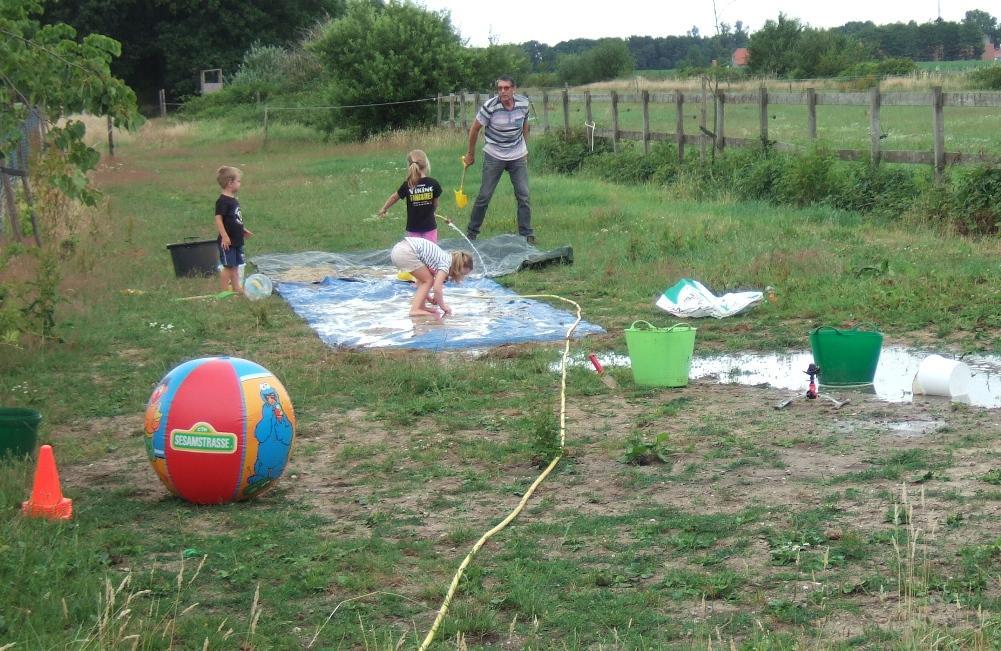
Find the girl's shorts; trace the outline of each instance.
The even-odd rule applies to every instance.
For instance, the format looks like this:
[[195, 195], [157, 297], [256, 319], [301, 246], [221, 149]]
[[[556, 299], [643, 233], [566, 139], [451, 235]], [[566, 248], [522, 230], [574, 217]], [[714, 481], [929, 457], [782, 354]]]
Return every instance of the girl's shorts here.
[[432, 242], [437, 243], [438, 239], [438, 229], [434, 229], [430, 231], [420, 232], [416, 232], [406, 231], [406, 236], [410, 237], [421, 238], [426, 239]]
[[399, 241], [393, 248], [390, 254], [391, 260], [396, 267], [402, 271], [411, 272], [425, 266], [418, 258], [412, 247], [405, 241]]

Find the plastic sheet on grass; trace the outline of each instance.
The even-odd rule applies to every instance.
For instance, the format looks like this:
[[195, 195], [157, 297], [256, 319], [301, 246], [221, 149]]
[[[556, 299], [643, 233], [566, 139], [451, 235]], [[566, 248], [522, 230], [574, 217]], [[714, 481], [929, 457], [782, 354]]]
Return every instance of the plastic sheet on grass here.
[[[335, 252], [309, 251], [290, 253], [265, 254], [254, 256], [251, 260], [259, 272], [267, 275], [276, 281], [317, 282], [329, 277], [367, 278], [378, 277], [384, 271], [378, 268], [392, 267], [389, 248], [356, 252]], [[524, 237], [508, 234], [474, 241], [479, 257], [474, 256], [475, 269], [473, 276], [496, 277], [516, 272], [535, 259], [544, 258], [546, 253], [527, 243]], [[438, 243], [444, 250], [470, 250], [470, 245], [462, 238], [441, 239]]]
[[[373, 268], [367, 278], [328, 278], [321, 283], [279, 282], [276, 290], [328, 345], [336, 347], [403, 348], [450, 350], [491, 347], [506, 344], [562, 340], [575, 315], [540, 301], [524, 298], [486, 278], [467, 278], [461, 285], [446, 284], [444, 296], [455, 314], [443, 319], [428, 317], [411, 318], [408, 314], [415, 285], [395, 279], [395, 269], [381, 268], [382, 277], [375, 276], [381, 271]], [[603, 332], [602, 327], [582, 321], [574, 332], [576, 337]]]

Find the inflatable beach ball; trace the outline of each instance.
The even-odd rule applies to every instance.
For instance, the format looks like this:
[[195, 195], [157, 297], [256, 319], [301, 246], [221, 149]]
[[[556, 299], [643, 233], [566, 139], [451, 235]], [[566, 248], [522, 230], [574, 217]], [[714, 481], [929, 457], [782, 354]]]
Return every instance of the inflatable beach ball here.
[[225, 357], [211, 357], [188, 361], [171, 370], [154, 389], [145, 412], [145, 442], [150, 461], [161, 480], [173, 494], [196, 504], [219, 504], [253, 497], [268, 489], [283, 473], [292, 448], [296, 424], [292, 403], [285, 389], [275, 376], [262, 366], [244, 359]]
[[243, 288], [247, 298], [254, 301], [261, 300], [270, 296], [273, 291], [273, 284], [270, 278], [266, 275], [257, 273], [250, 276], [245, 280]]

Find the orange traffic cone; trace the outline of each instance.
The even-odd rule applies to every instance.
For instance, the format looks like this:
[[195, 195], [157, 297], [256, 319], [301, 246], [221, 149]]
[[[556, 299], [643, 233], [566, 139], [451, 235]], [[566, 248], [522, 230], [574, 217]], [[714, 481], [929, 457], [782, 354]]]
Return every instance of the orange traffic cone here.
[[26, 515], [32, 517], [42, 517], [52, 519], [72, 519], [72, 500], [63, 497], [53, 451], [51, 445], [42, 445], [39, 452], [32, 494], [28, 501], [22, 502], [22, 512]]

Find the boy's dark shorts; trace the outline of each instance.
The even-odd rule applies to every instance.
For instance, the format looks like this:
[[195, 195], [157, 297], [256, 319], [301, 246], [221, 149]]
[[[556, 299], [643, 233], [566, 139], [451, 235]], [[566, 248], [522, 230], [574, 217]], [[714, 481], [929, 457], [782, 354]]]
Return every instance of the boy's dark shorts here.
[[237, 267], [244, 263], [243, 246], [235, 247], [231, 246], [228, 250], [223, 251], [221, 243], [217, 244], [220, 263], [223, 267]]

